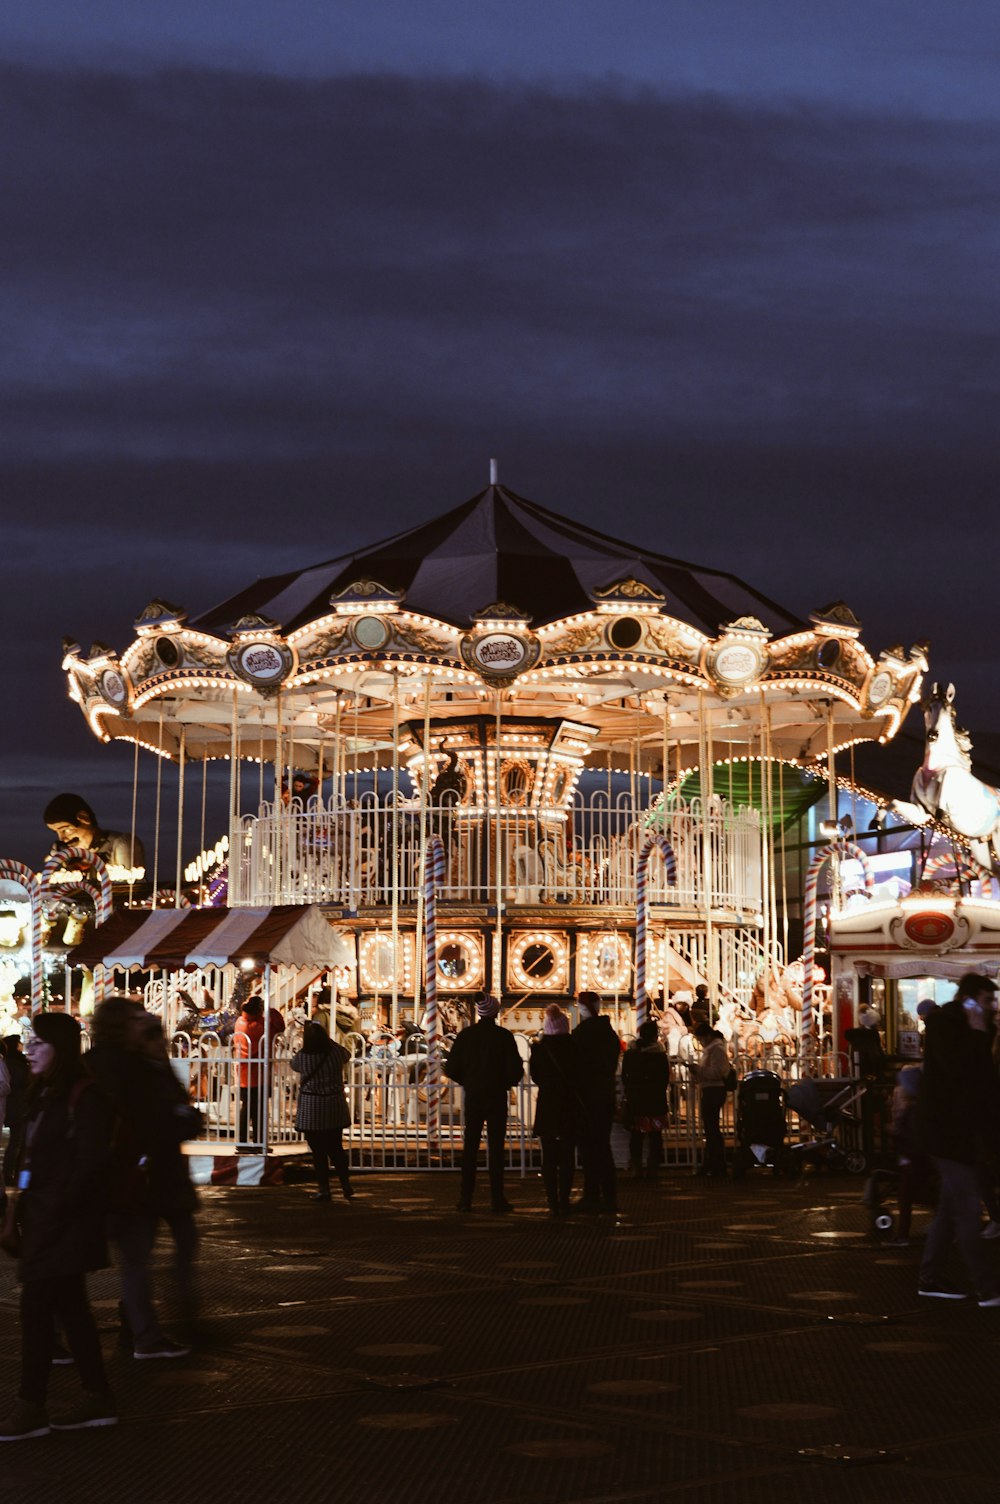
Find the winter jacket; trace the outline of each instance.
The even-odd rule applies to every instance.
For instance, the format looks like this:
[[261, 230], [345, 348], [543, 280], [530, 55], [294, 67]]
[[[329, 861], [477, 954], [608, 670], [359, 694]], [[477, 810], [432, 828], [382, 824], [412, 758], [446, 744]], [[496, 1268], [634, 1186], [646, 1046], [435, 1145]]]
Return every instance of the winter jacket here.
[[724, 1086], [731, 1066], [725, 1043], [721, 1036], [715, 1036], [702, 1050], [700, 1058], [694, 1064], [694, 1070], [701, 1089]]
[[490, 1019], [482, 1019], [463, 1030], [456, 1037], [444, 1066], [445, 1076], [463, 1086], [468, 1096], [481, 1097], [495, 1096], [507, 1091], [523, 1078], [523, 1063], [513, 1034]]
[[67, 1097], [46, 1090], [28, 1120], [26, 1153], [22, 1165], [31, 1178], [19, 1197], [18, 1215], [21, 1228], [20, 1279], [24, 1282], [79, 1274], [108, 1266], [105, 1238], [105, 1185], [113, 1112], [98, 1084], [84, 1076]]
[[622, 1056], [622, 1084], [628, 1112], [634, 1117], [665, 1117], [668, 1110], [667, 1094], [670, 1078], [670, 1065], [668, 1057], [659, 1042], [644, 1047], [635, 1039]]
[[992, 1059], [992, 1034], [971, 1028], [961, 1001], [955, 999], [933, 1011], [926, 1020], [923, 1069], [917, 1116], [918, 1140], [925, 1153], [969, 1165], [981, 1164], [987, 1151], [993, 1151], [1000, 1140], [1000, 1083]]
[[[110, 1210], [119, 1213], [151, 1211], [157, 1215], [194, 1209], [198, 1203], [181, 1145], [187, 1138], [197, 1136], [201, 1117], [191, 1107], [188, 1094], [167, 1060], [155, 1059], [138, 1051], [96, 1044], [88, 1055], [88, 1066], [112, 1104], [116, 1117], [113, 1133], [112, 1168], [109, 1182]], [[140, 1160], [144, 1162], [144, 1172], [129, 1173]]]
[[261, 1080], [263, 1043], [265, 1024], [263, 1017], [250, 1017], [242, 1013], [233, 1033], [233, 1045], [236, 1058], [240, 1063], [238, 1069], [240, 1087], [257, 1086]]
[[587, 1017], [578, 1024], [570, 1036], [576, 1056], [578, 1081], [581, 1096], [586, 1105], [613, 1112], [615, 1105], [615, 1084], [620, 1054], [620, 1041], [607, 1016], [600, 1014]]
[[570, 1034], [544, 1035], [532, 1045], [530, 1060], [530, 1078], [539, 1088], [537, 1097], [533, 1131], [536, 1137], [574, 1137], [580, 1102], [575, 1076], [577, 1058]]
[[300, 1051], [291, 1058], [291, 1069], [301, 1075], [294, 1127], [303, 1132], [343, 1128], [351, 1123], [350, 1113], [344, 1091], [343, 1069], [350, 1059], [349, 1051], [331, 1040], [330, 1049], [320, 1054]]
[[30, 1068], [23, 1053], [12, 1050], [5, 1061], [10, 1081], [10, 1092], [7, 1100], [5, 1121], [8, 1126], [15, 1126], [23, 1121], [27, 1110], [27, 1095], [31, 1080]]

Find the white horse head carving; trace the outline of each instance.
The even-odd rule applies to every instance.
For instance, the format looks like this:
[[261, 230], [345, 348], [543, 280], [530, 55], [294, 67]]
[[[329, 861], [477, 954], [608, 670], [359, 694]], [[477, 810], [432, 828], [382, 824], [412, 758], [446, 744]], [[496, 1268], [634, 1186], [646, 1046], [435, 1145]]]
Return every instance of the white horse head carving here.
[[943, 688], [936, 682], [922, 704], [925, 726], [925, 746], [923, 763], [913, 779], [912, 802], [894, 801], [889, 809], [900, 819], [919, 827], [934, 818], [967, 843], [973, 860], [988, 874], [1000, 868], [1000, 794], [971, 773], [971, 739], [968, 733], [956, 725], [954, 708], [955, 690], [952, 683]]

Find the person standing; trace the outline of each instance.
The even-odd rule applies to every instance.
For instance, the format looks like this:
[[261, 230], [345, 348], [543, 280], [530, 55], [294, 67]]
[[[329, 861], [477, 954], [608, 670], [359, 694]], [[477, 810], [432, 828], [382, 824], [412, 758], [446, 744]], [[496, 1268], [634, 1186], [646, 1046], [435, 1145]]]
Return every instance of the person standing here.
[[550, 1213], [555, 1216], [568, 1214], [575, 1170], [577, 1114], [579, 1102], [575, 1078], [575, 1052], [569, 1032], [569, 1016], [555, 1002], [545, 1009], [542, 1037], [531, 1046], [530, 1075], [538, 1090], [533, 1130], [542, 1145], [542, 1178]]
[[31, 1075], [22, 1047], [21, 1034], [8, 1035], [4, 1042], [6, 1051], [5, 1062], [10, 1081], [10, 1089], [6, 1102], [5, 1116], [9, 1134], [3, 1165], [3, 1183], [6, 1188], [15, 1184], [17, 1166], [22, 1152], [27, 1111], [27, 1099]]
[[697, 1174], [701, 1176], [724, 1178], [726, 1173], [725, 1150], [720, 1120], [727, 1092], [726, 1082], [731, 1067], [723, 1036], [704, 1021], [694, 1031], [694, 1038], [701, 1047], [701, 1056], [692, 1066], [700, 1088], [700, 1108], [705, 1144], [704, 1158]]
[[[238, 1135], [239, 1145], [263, 1142], [262, 1108], [263, 1104], [262, 1060], [265, 1025], [263, 1000], [254, 994], [245, 1001], [233, 1035], [233, 1047], [238, 1066], [240, 1095]], [[249, 1137], [252, 1126], [254, 1138]]]
[[320, 1024], [312, 1020], [304, 1025], [302, 1049], [291, 1058], [291, 1069], [301, 1076], [294, 1127], [304, 1133], [313, 1158], [318, 1188], [312, 1199], [323, 1202], [330, 1202], [330, 1164], [335, 1168], [345, 1199], [350, 1200], [354, 1194], [349, 1177], [349, 1163], [342, 1139], [343, 1131], [350, 1123], [350, 1113], [344, 1091], [343, 1069], [350, 1059], [349, 1052], [343, 1046], [332, 1040]]
[[464, 1088], [464, 1132], [460, 1196], [457, 1209], [463, 1213], [471, 1211], [478, 1156], [484, 1125], [487, 1133], [488, 1165], [492, 1211], [499, 1214], [514, 1210], [504, 1194], [504, 1157], [509, 1090], [523, 1078], [523, 1063], [513, 1033], [497, 1024], [501, 1004], [495, 996], [483, 994], [476, 1005], [477, 1021], [457, 1034], [444, 1066], [445, 1075]]
[[648, 1153], [645, 1173], [652, 1179], [661, 1171], [664, 1161], [663, 1131], [668, 1121], [668, 1094], [670, 1079], [670, 1062], [659, 1040], [659, 1029], [656, 1021], [649, 1019], [639, 1027], [637, 1036], [622, 1056], [622, 1080], [630, 1137], [629, 1167], [632, 1173], [639, 1176], [643, 1174], [643, 1142], [648, 1141]]
[[917, 1109], [917, 1133], [922, 1148], [932, 1157], [940, 1182], [938, 1204], [926, 1236], [919, 1276], [919, 1295], [929, 1298], [963, 1300], [968, 1292], [950, 1279], [946, 1267], [951, 1246], [954, 1242], [976, 1289], [979, 1306], [1000, 1307], [1000, 1287], [981, 1237], [981, 1179], [986, 1158], [1000, 1136], [1000, 1083], [992, 1059], [996, 984], [984, 975], [968, 973], [960, 979], [954, 998], [930, 1014], [926, 1020], [923, 1074]]
[[[86, 1274], [109, 1264], [104, 1235], [104, 1189], [111, 1130], [111, 1108], [97, 1085], [85, 1072], [81, 1054], [81, 1027], [69, 1014], [37, 1013], [27, 1051], [31, 1078], [25, 1151], [18, 1177], [17, 1220], [20, 1228], [19, 1275], [21, 1282], [21, 1375], [18, 1397], [9, 1415], [0, 1424], [0, 1442], [46, 1436], [52, 1430], [72, 1430], [116, 1425], [118, 1412], [105, 1373], [98, 1334], [87, 1299]], [[46, 1398], [58, 1322], [64, 1331], [84, 1390], [79, 1402], [65, 1413], [48, 1419]]]
[[583, 1192], [577, 1208], [586, 1213], [617, 1213], [616, 1172], [610, 1141], [616, 1103], [615, 1085], [621, 1050], [620, 1040], [607, 1017], [600, 1012], [600, 998], [593, 990], [578, 993], [579, 1021], [571, 1036], [575, 1052], [576, 1072], [581, 1102], [577, 1131], [579, 1152], [583, 1173]]
[[[189, 1319], [193, 1314], [193, 1270], [197, 1239], [193, 1215], [196, 1200], [180, 1145], [190, 1130], [191, 1108], [184, 1090], [170, 1066], [159, 1021], [129, 996], [113, 995], [99, 1003], [93, 1015], [88, 1066], [115, 1110], [116, 1121], [108, 1200], [108, 1232], [118, 1254], [121, 1271], [121, 1343], [138, 1360], [183, 1358], [191, 1348], [163, 1334], [156, 1311], [149, 1265], [160, 1218], [166, 1220], [176, 1241], [178, 1285]], [[159, 1061], [153, 1053], [158, 1040], [163, 1050]]]

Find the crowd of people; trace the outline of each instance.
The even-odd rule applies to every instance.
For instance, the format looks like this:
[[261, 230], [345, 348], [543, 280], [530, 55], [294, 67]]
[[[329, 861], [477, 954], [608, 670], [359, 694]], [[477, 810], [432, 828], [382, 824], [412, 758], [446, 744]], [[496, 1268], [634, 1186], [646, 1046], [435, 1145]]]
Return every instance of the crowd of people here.
[[[654, 1177], [665, 1163], [664, 1133], [669, 1123], [671, 1063], [662, 1038], [663, 1024], [653, 1017], [641, 1025], [637, 1035], [625, 1048], [594, 991], [584, 990], [577, 995], [577, 1023], [557, 1002], [546, 1007], [541, 1035], [531, 1046], [529, 1072], [537, 1091], [533, 1130], [542, 1150], [542, 1178], [550, 1214], [561, 1217], [571, 1213], [615, 1215], [617, 1208], [617, 1173], [611, 1145], [612, 1128], [619, 1121], [629, 1133], [629, 1172]], [[464, 1132], [459, 1212], [471, 1211], [478, 1153], [486, 1127], [491, 1207], [498, 1214], [512, 1210], [502, 1188], [508, 1093], [523, 1077], [523, 1064], [513, 1035], [497, 1022], [502, 1005], [495, 996], [484, 994], [477, 1003], [477, 1021], [456, 1036], [444, 1065], [445, 1075], [464, 1089]], [[702, 1052], [687, 1067], [699, 1083], [706, 1148], [700, 1174], [725, 1174], [724, 1148], [719, 1118], [732, 1068], [723, 1038], [707, 1021], [707, 994], [704, 1019], [696, 1023], [692, 1033]], [[571, 1200], [577, 1164], [583, 1177], [580, 1197]]]
[[[137, 1360], [167, 1360], [188, 1354], [197, 1318], [195, 1194], [181, 1147], [202, 1125], [171, 1065], [161, 1022], [132, 997], [116, 994], [96, 1006], [84, 1055], [79, 1021], [64, 1011], [36, 1013], [26, 1042], [13, 1033], [0, 1045], [0, 1124], [10, 1128], [3, 1168], [1, 1247], [17, 1260], [21, 1287], [21, 1376], [17, 1398], [0, 1427], [0, 1442], [114, 1424], [118, 1417], [87, 1295], [86, 1274], [108, 1265], [112, 1247], [121, 1274], [120, 1341]], [[995, 981], [969, 973], [948, 1004], [923, 1006], [924, 1058], [900, 1071], [893, 1106], [893, 1139], [899, 1165], [897, 1245], [909, 1243], [913, 1200], [937, 1193], [920, 1263], [919, 1295], [930, 1299], [961, 1300], [972, 1294], [982, 1307], [1000, 1306], [1000, 1287], [987, 1243], [1000, 1233], [1000, 1068]], [[533, 1130], [540, 1143], [542, 1184], [550, 1214], [612, 1216], [617, 1212], [617, 1173], [610, 1140], [616, 1121], [628, 1131], [630, 1174], [655, 1178], [665, 1165], [664, 1136], [670, 1117], [671, 1061], [657, 1017], [646, 1020], [626, 1047], [593, 991], [576, 998], [576, 1022], [558, 1002], [548, 1005], [527, 1066], [537, 1092]], [[509, 1092], [524, 1079], [524, 1060], [515, 1036], [500, 1023], [501, 1000], [484, 993], [476, 1005], [476, 1020], [456, 1034], [444, 1063], [444, 1074], [464, 1092], [464, 1135], [458, 1212], [472, 1211], [482, 1136], [486, 1133], [490, 1206], [499, 1215], [513, 1210], [503, 1188]], [[319, 1202], [331, 1200], [331, 1168], [347, 1201], [354, 1196], [343, 1133], [351, 1121], [343, 1074], [350, 1055], [322, 1023], [312, 1020], [289, 1064], [299, 1078], [295, 1123], [312, 1151]], [[734, 1074], [724, 1040], [705, 1017], [687, 1022], [700, 1053], [691, 1068], [698, 1084], [705, 1149], [699, 1173], [724, 1177], [727, 1168], [719, 1115]], [[259, 1079], [253, 1073], [265, 1032], [264, 1003], [255, 994], [244, 1001], [232, 1035], [241, 1064], [241, 1137], [253, 1132], [262, 1110]], [[161, 1223], [172, 1238], [178, 1336], [162, 1329], [150, 1272], [150, 1256]], [[76, 1404], [50, 1418], [45, 1402], [52, 1363], [75, 1362], [82, 1389]], [[955, 1253], [969, 1284], [954, 1281]], [[578, 1167], [583, 1184], [573, 1200]]]
[[[183, 1141], [198, 1134], [201, 1124], [170, 1064], [160, 1022], [129, 996], [112, 996], [98, 1005], [91, 1021], [90, 1048], [84, 1057], [80, 1021], [64, 1011], [36, 1013], [20, 1070], [20, 1036], [5, 1040], [6, 1111], [20, 1094], [4, 1165], [3, 1228], [0, 1247], [17, 1261], [20, 1282], [21, 1354], [19, 1391], [12, 1408], [0, 1424], [0, 1442], [46, 1436], [51, 1431], [113, 1426], [118, 1418], [87, 1293], [86, 1274], [109, 1265], [109, 1245], [115, 1249], [121, 1277], [120, 1341], [138, 1361], [185, 1357], [196, 1320], [196, 1198], [182, 1150]], [[160, 1222], [172, 1234], [178, 1315], [188, 1334], [181, 1342], [165, 1333], [160, 1324], [148, 1265]], [[82, 1389], [76, 1404], [50, 1418], [45, 1401], [52, 1364], [74, 1362]]]

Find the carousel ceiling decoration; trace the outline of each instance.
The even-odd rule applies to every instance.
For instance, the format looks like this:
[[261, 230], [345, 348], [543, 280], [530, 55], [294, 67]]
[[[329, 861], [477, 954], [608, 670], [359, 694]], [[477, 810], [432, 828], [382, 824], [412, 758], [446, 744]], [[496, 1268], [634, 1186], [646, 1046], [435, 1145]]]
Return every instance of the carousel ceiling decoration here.
[[875, 660], [861, 641], [861, 624], [841, 601], [800, 619], [732, 574], [683, 562], [607, 536], [494, 485], [460, 506], [393, 538], [303, 570], [259, 581], [197, 617], [157, 597], [135, 621], [135, 638], [121, 654], [100, 642], [85, 655], [76, 640], [64, 640], [63, 663], [70, 691], [98, 738], [132, 740], [165, 757], [273, 757], [281, 737], [292, 738], [301, 764], [321, 761], [323, 744], [336, 736], [343, 756], [373, 764], [389, 761], [400, 725], [415, 725], [433, 700], [434, 725], [496, 715], [585, 723], [587, 764], [658, 766], [668, 739], [682, 767], [698, 760], [702, 737], [759, 743], [765, 718], [771, 754], [807, 762], [860, 740], [889, 740], [920, 692], [926, 647], [890, 647]]

